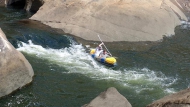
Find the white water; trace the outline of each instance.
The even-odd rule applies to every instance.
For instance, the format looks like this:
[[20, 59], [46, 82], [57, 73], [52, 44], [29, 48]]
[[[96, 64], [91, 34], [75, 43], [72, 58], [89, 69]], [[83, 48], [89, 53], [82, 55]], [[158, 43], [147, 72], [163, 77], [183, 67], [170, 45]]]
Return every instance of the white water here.
[[[150, 91], [155, 89], [155, 87], [160, 89], [165, 93], [172, 93], [176, 91], [172, 88], [169, 88], [171, 85], [176, 83], [177, 79], [170, 77], [166, 77], [162, 72], [158, 71], [152, 71], [147, 68], [140, 69], [136, 68], [137, 69], [128, 70], [127, 68], [122, 70], [114, 70], [110, 68], [105, 67], [105, 66], [100, 64], [95, 61], [91, 57], [85, 50], [82, 45], [77, 45], [71, 44], [69, 48], [59, 49], [48, 49], [41, 47], [43, 46], [36, 45], [29, 41], [29, 44], [23, 43], [22, 42], [22, 47], [20, 46], [17, 50], [33, 55], [37, 56], [36, 57], [48, 60], [50, 64], [51, 63], [56, 64], [68, 70], [68, 72], [63, 71], [59, 71], [59, 72], [66, 73], [78, 73], [83, 74], [83, 75], [95, 80], [102, 80], [113, 81], [123, 87], [131, 88], [132, 89], [137, 93], [139, 93], [144, 90], [148, 90]], [[54, 71], [57, 69], [52, 69], [50, 70]]]

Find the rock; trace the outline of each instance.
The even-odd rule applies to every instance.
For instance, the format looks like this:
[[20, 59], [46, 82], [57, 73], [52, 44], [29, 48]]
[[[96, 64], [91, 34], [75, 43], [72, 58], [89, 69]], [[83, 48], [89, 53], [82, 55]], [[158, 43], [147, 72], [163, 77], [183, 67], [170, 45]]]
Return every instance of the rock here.
[[5, 6], [7, 7], [11, 5], [12, 6], [16, 6], [18, 8], [23, 8], [25, 4], [26, 0], [22, 2], [21, 0], [5, 0]]
[[131, 105], [126, 98], [119, 93], [114, 87], [110, 87], [112, 88], [108, 88], [107, 91], [103, 92], [94, 99], [88, 104], [81, 106], [84, 107], [132, 107]]
[[5, 6], [5, 0], [0, 0], [0, 6]]
[[115, 41], [157, 41], [163, 38], [163, 35], [167, 35], [166, 36], [174, 34], [174, 28], [178, 25], [180, 25], [180, 19], [187, 20], [187, 18], [183, 12], [181, 8], [168, 0], [109, 0], [44, 0], [44, 4], [40, 8], [30, 19], [39, 21], [54, 28], [58, 28], [63, 30], [64, 32], [80, 37], [84, 39], [89, 40], [99, 41], [97, 35], [100, 35], [103, 41], [110, 41], [108, 42]]
[[44, 3], [43, 0], [27, 0], [26, 4], [24, 8], [25, 9], [28, 11], [35, 12], [39, 10], [39, 9], [43, 4]]
[[190, 88], [188, 88], [188, 89], [180, 91], [180, 92], [169, 95], [162, 98], [158, 100], [153, 102], [153, 103], [146, 106], [147, 107], [190, 107]]
[[14, 8], [14, 6], [18, 7], [19, 6], [24, 9], [28, 11], [35, 12], [40, 8], [38, 7], [41, 7], [43, 5], [44, 1], [42, 0], [2, 0], [6, 3], [3, 4], [6, 6], [13, 6]]
[[16, 90], [22, 87], [31, 82], [34, 75], [33, 69], [32, 68], [28, 61], [26, 60], [24, 56], [11, 45], [6, 38], [6, 37], [2, 30], [0, 28], [0, 97], [7, 95]]

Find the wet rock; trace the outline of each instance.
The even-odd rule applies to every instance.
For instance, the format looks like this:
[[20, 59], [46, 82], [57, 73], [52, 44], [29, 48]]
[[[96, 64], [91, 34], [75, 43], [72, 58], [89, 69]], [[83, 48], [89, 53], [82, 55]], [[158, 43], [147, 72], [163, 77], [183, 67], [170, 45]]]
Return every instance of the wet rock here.
[[30, 64], [20, 52], [18, 51], [10, 44], [6, 38], [6, 37], [2, 30], [0, 28], [0, 97], [7, 95], [16, 90], [22, 87], [31, 82], [34, 74], [33, 70]]
[[132, 107], [131, 105], [126, 98], [119, 93], [116, 88], [112, 87], [110, 88], [109, 88], [104, 92], [100, 93], [100, 95], [99, 95], [88, 104], [83, 105], [82, 107]]
[[190, 88], [189, 88], [185, 90], [183, 90], [178, 92], [164, 97], [156, 101], [155, 101], [152, 103], [146, 106], [147, 107], [190, 107]]

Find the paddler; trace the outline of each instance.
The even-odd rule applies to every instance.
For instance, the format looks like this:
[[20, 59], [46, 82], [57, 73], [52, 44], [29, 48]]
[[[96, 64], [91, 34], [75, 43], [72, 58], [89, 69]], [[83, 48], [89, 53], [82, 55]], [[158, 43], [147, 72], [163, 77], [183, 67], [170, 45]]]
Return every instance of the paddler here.
[[95, 57], [99, 57], [100, 53], [104, 52], [103, 51], [103, 47], [102, 49], [103, 41], [102, 43], [97, 46], [99, 47], [96, 47], [95, 53]]

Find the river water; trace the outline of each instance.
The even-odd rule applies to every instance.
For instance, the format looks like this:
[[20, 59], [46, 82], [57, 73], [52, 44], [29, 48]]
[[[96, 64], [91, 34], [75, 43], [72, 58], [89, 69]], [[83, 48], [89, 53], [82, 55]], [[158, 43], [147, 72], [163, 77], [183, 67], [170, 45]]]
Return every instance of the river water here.
[[114, 87], [124, 96], [129, 100], [133, 107], [144, 107], [152, 102], [169, 94], [177, 92], [190, 86], [190, 42], [190, 31], [186, 29], [181, 29], [181, 27], [177, 27], [175, 31], [176, 35], [175, 36], [165, 37], [162, 41], [154, 42], [127, 42], [105, 43], [110, 52], [117, 57], [118, 66], [114, 68], [109, 68], [94, 61], [88, 53], [88, 46], [92, 47], [101, 42], [85, 41], [79, 38], [74, 38], [73, 36], [67, 35], [49, 27], [41, 25], [37, 22], [29, 22], [22, 19], [28, 19], [33, 14], [20, 10], [1, 7], [0, 10], [0, 26], [5, 33], [8, 39], [18, 51], [22, 52], [26, 58], [31, 64], [34, 70], [35, 75], [31, 84], [18, 90], [12, 94], [0, 99], [0, 106], [7, 107], [79, 107], [89, 102], [103, 91], [110, 87]]

